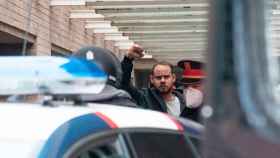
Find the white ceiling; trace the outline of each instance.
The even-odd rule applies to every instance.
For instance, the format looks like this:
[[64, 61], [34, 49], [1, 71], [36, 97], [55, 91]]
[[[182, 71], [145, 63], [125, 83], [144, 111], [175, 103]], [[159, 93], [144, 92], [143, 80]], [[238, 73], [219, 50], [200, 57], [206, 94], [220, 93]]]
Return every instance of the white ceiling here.
[[105, 39], [117, 41], [116, 44], [120, 49], [126, 49], [134, 43], [142, 45], [147, 53], [153, 56], [154, 59], [159, 60], [166, 60], [175, 64], [178, 60], [185, 59], [204, 60], [204, 56], [206, 51], [207, 42], [208, 20], [208, 0], [51, 0], [51, 6], [62, 5], [75, 5], [84, 6], [83, 9], [73, 9], [69, 18], [84, 18], [87, 22], [86, 29], [93, 29], [93, 32], [105, 34]]

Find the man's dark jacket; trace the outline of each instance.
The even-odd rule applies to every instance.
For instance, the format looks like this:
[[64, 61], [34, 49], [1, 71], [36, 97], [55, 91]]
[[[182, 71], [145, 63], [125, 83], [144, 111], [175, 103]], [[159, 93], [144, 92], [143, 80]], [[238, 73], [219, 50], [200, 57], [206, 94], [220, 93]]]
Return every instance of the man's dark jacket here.
[[[131, 74], [133, 66], [132, 60], [126, 57], [124, 57], [124, 58], [121, 64], [122, 64], [123, 75], [122, 82], [122, 86], [121, 88], [127, 91], [132, 97], [136, 102], [137, 104], [138, 105], [144, 108], [159, 111], [168, 113], [167, 112], [167, 106], [159, 92], [159, 91], [154, 88], [148, 88], [138, 89], [131, 84]], [[181, 112], [181, 116], [187, 118], [188, 110], [185, 105], [185, 100], [183, 94], [178, 91], [174, 91], [173, 94], [179, 99]]]

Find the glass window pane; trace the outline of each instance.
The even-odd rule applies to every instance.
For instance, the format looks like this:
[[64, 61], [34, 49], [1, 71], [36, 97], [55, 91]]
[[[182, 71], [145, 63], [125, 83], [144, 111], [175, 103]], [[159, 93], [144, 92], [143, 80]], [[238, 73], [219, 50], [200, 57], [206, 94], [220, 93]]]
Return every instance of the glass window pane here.
[[184, 158], [193, 157], [191, 152], [186, 143], [183, 135], [168, 133], [164, 133], [138, 132], [136, 133], [131, 133], [130, 136], [131, 141], [135, 148], [138, 158]]
[[123, 136], [119, 135], [117, 136], [107, 136], [102, 138], [94, 139], [89, 140], [79, 146], [76, 151], [73, 152], [72, 156], [69, 157], [74, 158], [130, 158], [130, 156], [128, 150], [125, 145]]

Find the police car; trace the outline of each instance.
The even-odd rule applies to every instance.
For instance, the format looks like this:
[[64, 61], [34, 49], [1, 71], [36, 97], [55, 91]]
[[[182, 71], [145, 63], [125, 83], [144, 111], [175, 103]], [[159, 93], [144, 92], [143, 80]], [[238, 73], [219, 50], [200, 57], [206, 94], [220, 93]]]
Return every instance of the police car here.
[[[166, 114], [149, 110], [135, 108], [93, 103], [82, 103], [78, 104], [68, 98], [74, 98], [78, 94], [88, 94], [99, 93], [104, 86], [107, 78], [106, 74], [93, 63], [76, 59], [57, 57], [0, 57], [0, 68], [1, 80], [0, 92], [2, 103], [0, 103], [0, 122], [1, 126], [0, 135], [0, 157], [19, 158], [100, 158], [174, 158], [199, 157], [197, 146], [199, 145], [203, 129], [201, 125], [188, 120], [174, 118]], [[26, 102], [26, 99], [32, 102]]]

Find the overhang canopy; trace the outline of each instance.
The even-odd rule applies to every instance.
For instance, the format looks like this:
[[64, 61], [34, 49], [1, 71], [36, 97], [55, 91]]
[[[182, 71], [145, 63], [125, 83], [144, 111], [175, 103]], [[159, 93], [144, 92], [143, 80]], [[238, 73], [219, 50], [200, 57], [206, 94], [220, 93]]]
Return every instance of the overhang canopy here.
[[[50, 4], [54, 6], [61, 5], [79, 5], [78, 9], [73, 9], [71, 12], [70, 18], [76, 18], [85, 19], [87, 23], [86, 26], [87, 29], [93, 29], [93, 32], [105, 34], [105, 40], [111, 40], [116, 41], [115, 47], [116, 46], [122, 49], [126, 49], [134, 43], [142, 45], [147, 53], [157, 60], [166, 60], [175, 64], [178, 60], [185, 59], [204, 60], [204, 57], [206, 50], [208, 26], [208, 11], [209, 7], [208, 0], [52, 0]], [[113, 34], [119, 34], [114, 36]]]

